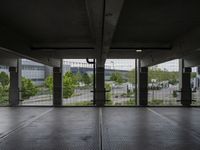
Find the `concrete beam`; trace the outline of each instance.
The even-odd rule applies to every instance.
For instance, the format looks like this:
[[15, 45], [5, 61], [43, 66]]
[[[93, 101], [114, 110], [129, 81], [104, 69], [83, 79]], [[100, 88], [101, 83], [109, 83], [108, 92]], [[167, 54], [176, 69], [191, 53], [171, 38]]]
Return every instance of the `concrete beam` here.
[[184, 58], [184, 63], [185, 67], [191, 67], [200, 66], [200, 59], [199, 59], [200, 57], [200, 53], [195, 53], [192, 55], [190, 55]]
[[146, 49], [144, 50], [149, 49], [156, 49], [154, 50], [159, 49], [157, 50], [163, 49], [167, 50], [171, 49], [171, 45], [167, 42], [118, 42], [116, 43], [112, 43], [112, 45], [111, 49], [125, 49], [123, 48], [130, 49]]
[[114, 33], [116, 29], [121, 11], [123, 7], [124, 0], [106, 0], [105, 3], [104, 25], [103, 38], [103, 57], [106, 58], [110, 49], [112, 40], [113, 38]]
[[54, 59], [65, 59], [69, 58], [80, 59], [90, 58], [94, 58], [98, 57], [96, 55], [95, 49], [91, 48], [93, 49], [64, 49], [66, 48], [62, 49], [63, 48], [59, 49], [56, 48], [54, 49], [48, 48], [50, 49], [44, 48], [46, 49], [33, 49], [32, 52], [35, 53], [36, 53], [36, 52], [41, 54], [41, 56], [45, 56]]
[[104, 14], [105, 0], [86, 0], [86, 6], [89, 22], [90, 26], [90, 30], [92, 34], [93, 38], [95, 42], [95, 48], [101, 47], [102, 41], [103, 25]]
[[152, 52], [149, 52], [143, 55], [143, 56], [141, 59], [141, 67], [150, 66], [157, 64], [167, 61], [175, 59], [183, 58], [193, 54], [194, 53], [196, 53], [200, 48], [200, 41], [199, 43], [200, 35], [200, 28], [199, 28], [192, 31], [191, 31], [180, 38], [179, 38], [173, 42], [172, 48], [171, 51], [162, 51], [156, 52], [157, 51]]
[[134, 59], [139, 58], [143, 55], [141, 53], [137, 53], [136, 50], [137, 49], [129, 49], [131, 50], [123, 49], [111, 49], [107, 55], [107, 58], [110, 59]]
[[13, 58], [8, 58], [4, 57], [6, 58], [0, 58], [0, 65], [6, 66], [17, 67], [17, 59]]
[[44, 54], [43, 56], [39, 53], [41, 52], [35, 52], [31, 51], [30, 46], [31, 45], [29, 41], [27, 40], [22, 36], [2, 26], [0, 26], [0, 51], [4, 52], [5, 53], [9, 53], [16, 56], [23, 58], [25, 58], [42, 63], [47, 65], [56, 66], [60, 65], [58, 62], [60, 61], [58, 60], [47, 57]]

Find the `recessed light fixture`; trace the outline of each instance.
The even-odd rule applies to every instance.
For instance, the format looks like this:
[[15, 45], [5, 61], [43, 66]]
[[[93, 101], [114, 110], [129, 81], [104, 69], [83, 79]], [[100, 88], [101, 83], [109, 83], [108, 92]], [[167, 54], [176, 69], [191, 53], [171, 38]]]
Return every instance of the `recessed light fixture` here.
[[137, 49], [136, 52], [139, 53], [143, 51], [141, 49]]

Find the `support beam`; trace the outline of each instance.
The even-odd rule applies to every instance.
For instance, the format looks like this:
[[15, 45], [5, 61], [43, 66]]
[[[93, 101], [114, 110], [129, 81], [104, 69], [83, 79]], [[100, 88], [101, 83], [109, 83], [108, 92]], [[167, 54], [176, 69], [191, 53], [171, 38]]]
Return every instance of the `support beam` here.
[[179, 62], [180, 79], [181, 84], [180, 82], [181, 99], [181, 104], [184, 106], [190, 106], [192, 102], [192, 96], [191, 81], [190, 83], [191, 77], [191, 68], [189, 67], [184, 67], [184, 60], [182, 59], [180, 59]]
[[200, 66], [200, 58], [199, 60], [200, 56], [200, 52], [197, 52], [192, 55], [190, 55], [184, 58], [184, 66], [187, 67], [191, 67]]
[[62, 95], [63, 97], [62, 88], [62, 67], [54, 67], [53, 70], [53, 105], [56, 106], [62, 106]]
[[200, 37], [200, 28], [198, 28], [194, 30], [189, 32], [180, 38], [176, 39], [173, 43], [172, 45], [172, 49], [168, 51], [165, 50], [157, 52], [158, 51], [150, 51], [146, 53], [145, 52], [141, 58], [141, 65], [142, 67], [151, 66], [168, 61], [175, 59], [183, 58], [187, 58], [188, 56], [194, 54], [192, 53], [197, 53], [200, 49], [200, 45], [199, 41]]
[[96, 86], [95, 95], [96, 93], [95, 98], [96, 106], [100, 107], [104, 106], [106, 100], [105, 95], [105, 84], [104, 73], [105, 69], [104, 64], [100, 64], [98, 60], [97, 59], [96, 72]]
[[113, 37], [114, 34], [116, 29], [121, 12], [121, 11], [123, 7], [124, 0], [106, 0], [105, 3], [104, 25], [103, 38], [103, 55], [102, 53], [104, 59], [106, 59], [108, 54], [110, 50]]
[[9, 96], [9, 105], [12, 106], [18, 106], [19, 102], [19, 76], [18, 72], [17, 67], [11, 67], [9, 68], [10, 76], [10, 81]]
[[54, 59], [68, 59], [66, 58], [72, 59], [70, 58], [78, 59], [93, 58], [97, 57], [95, 51], [95, 49], [93, 48], [87, 48], [79, 49], [81, 48], [74, 49], [62, 48], [58, 49], [60, 48], [34, 48], [33, 50], [32, 48], [32, 53], [41, 53], [39, 54], [45, 58], [46, 57], [48, 57]]
[[138, 101], [140, 106], [147, 106], [148, 104], [148, 68], [146, 67], [139, 67], [138, 78]]
[[37, 52], [31, 50], [30, 45], [31, 45], [29, 41], [25, 38], [11, 31], [5, 27], [1, 26], [0, 27], [0, 52], [7, 53], [11, 54], [9, 55], [14, 55], [18, 57], [19, 58], [25, 58], [48, 65], [58, 67], [59, 65], [59, 59], [55, 59], [51, 56], [47, 56], [49, 55], [47, 53], [42, 55], [39, 51]]

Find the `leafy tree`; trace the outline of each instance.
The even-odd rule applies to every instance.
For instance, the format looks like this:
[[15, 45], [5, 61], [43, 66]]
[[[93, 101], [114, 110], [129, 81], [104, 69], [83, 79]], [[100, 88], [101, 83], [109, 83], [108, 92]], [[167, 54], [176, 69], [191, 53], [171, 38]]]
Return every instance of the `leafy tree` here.
[[115, 72], [111, 74], [110, 80], [114, 81], [119, 84], [123, 83], [123, 81], [121, 73], [117, 72]]
[[0, 83], [4, 89], [5, 86], [8, 86], [9, 82], [9, 76], [4, 72], [0, 72]]
[[135, 83], [135, 69], [133, 69], [127, 73], [128, 81], [131, 83]]
[[[66, 72], [64, 76], [63, 77], [63, 96], [64, 98], [68, 98], [72, 96], [77, 85], [77, 76], [73, 75], [72, 72]], [[45, 81], [46, 88], [47, 86], [52, 93], [53, 90], [53, 78], [52, 76], [48, 76]]]
[[85, 85], [90, 85], [92, 81], [91, 80], [91, 79], [87, 73], [85, 73], [82, 75], [82, 79], [83, 83], [87, 84]]
[[78, 86], [81, 81], [82, 83], [82, 73], [81, 75], [80, 71], [78, 71], [75, 76], [77, 84]]
[[50, 91], [51, 94], [53, 91], [53, 76], [51, 75], [49, 76], [45, 79], [45, 85]]
[[70, 72], [66, 72], [63, 78], [63, 96], [64, 98], [68, 98], [72, 96], [76, 87], [77, 83], [76, 85], [77, 82], [76, 77]]
[[112, 88], [111, 84], [107, 83], [105, 83], [105, 87], [106, 91], [107, 91], [105, 97], [106, 95], [106, 103], [108, 104], [112, 104], [112, 96], [111, 92]]
[[150, 68], [148, 72], [148, 80], [150, 83], [152, 79], [156, 79], [157, 82], [165, 81], [169, 81], [170, 84], [176, 84], [178, 81], [179, 76], [178, 72], [172, 71], [171, 72], [166, 70], [161, 70], [160, 68], [156, 68], [154, 69]]
[[31, 96], [35, 96], [37, 94], [38, 90], [36, 86], [35, 86], [31, 80], [24, 77], [22, 77], [22, 97], [23, 99], [27, 99], [31, 97]]
[[9, 76], [4, 72], [0, 72], [0, 103], [3, 104], [7, 102], [8, 102], [8, 98], [9, 84]]
[[191, 74], [191, 78], [195, 78], [197, 75], [197, 73], [196, 72], [192, 72]]

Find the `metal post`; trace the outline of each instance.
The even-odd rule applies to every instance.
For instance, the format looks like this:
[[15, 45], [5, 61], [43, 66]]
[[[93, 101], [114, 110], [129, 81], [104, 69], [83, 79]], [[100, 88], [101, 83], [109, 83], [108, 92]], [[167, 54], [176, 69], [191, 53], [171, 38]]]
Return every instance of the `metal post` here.
[[86, 60], [88, 62], [86, 63], [93, 64], [93, 105], [97, 104], [96, 103], [95, 101], [96, 99], [95, 97], [96, 93], [95, 95], [96, 81], [96, 71], [95, 73], [96, 67], [96, 62], [94, 58], [93, 61], [89, 61], [88, 57]]

